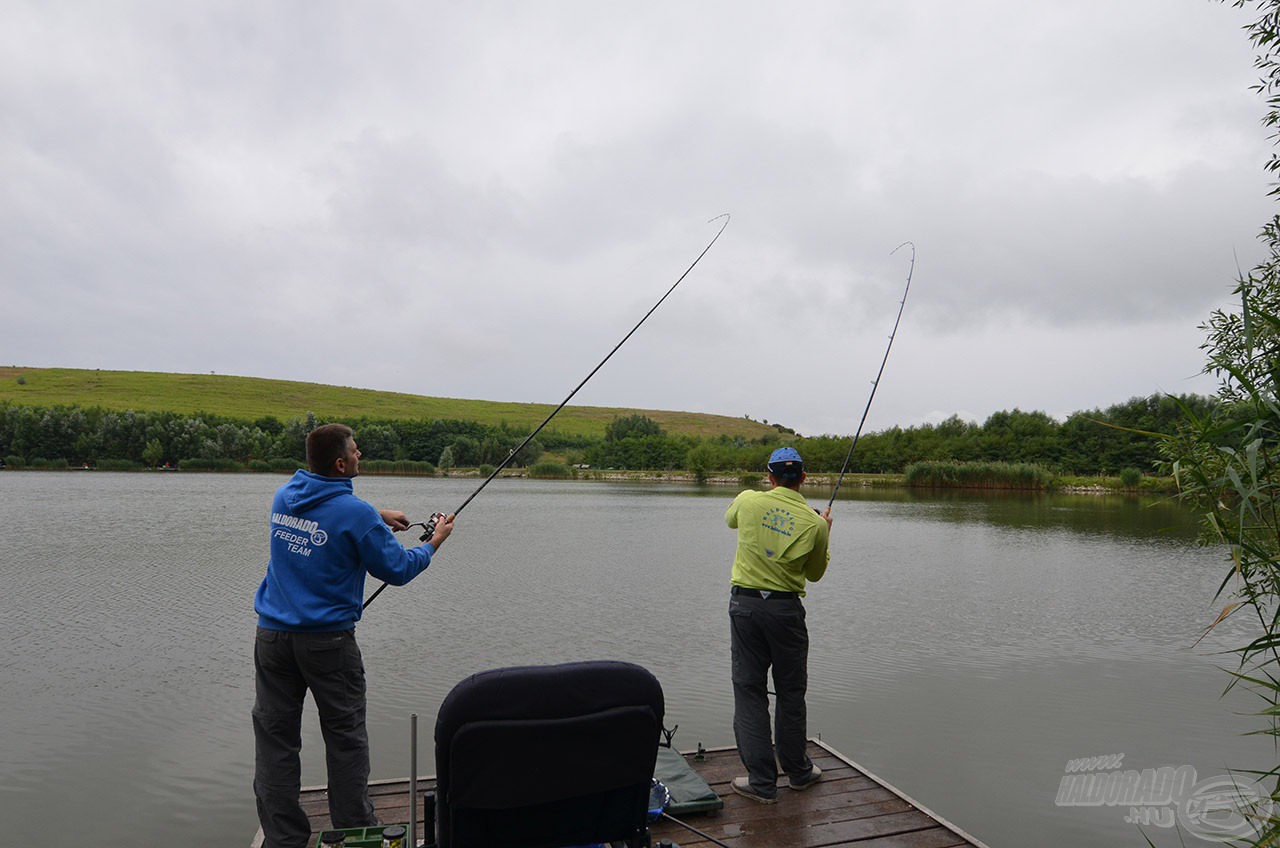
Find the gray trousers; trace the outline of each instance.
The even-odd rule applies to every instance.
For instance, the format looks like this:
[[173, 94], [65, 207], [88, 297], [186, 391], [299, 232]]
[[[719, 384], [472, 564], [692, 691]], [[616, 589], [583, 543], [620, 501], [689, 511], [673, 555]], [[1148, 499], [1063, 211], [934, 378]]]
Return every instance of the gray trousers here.
[[362, 659], [353, 630], [319, 633], [294, 633], [258, 628], [255, 643], [256, 701], [252, 712], [255, 735], [255, 766], [254, 791], [266, 848], [306, 848], [311, 832], [308, 819], [299, 802], [301, 783], [301, 724], [304, 698], [310, 689], [316, 704], [326, 748], [330, 818], [335, 829], [374, 826], [377, 822], [368, 791], [370, 764], [366, 722], [366, 685]]
[[[732, 594], [729, 607], [731, 638], [731, 668], [734, 696], [734, 734], [740, 757], [748, 772], [752, 790], [765, 797], [777, 797], [778, 764], [792, 781], [803, 781], [812, 771], [812, 762], [805, 752], [807, 737], [807, 713], [806, 706], [808, 638], [804, 607], [799, 599], [759, 598]], [[771, 667], [777, 700], [775, 721], [776, 749], [771, 739], [767, 679]]]

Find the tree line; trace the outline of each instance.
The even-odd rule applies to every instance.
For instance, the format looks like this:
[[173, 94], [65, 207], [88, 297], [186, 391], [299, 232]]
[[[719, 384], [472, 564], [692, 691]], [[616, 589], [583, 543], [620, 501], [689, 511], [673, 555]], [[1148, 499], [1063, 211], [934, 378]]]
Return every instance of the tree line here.
[[[1190, 411], [1202, 417], [1212, 414], [1216, 400], [1196, 395], [1151, 395], [1108, 407], [1074, 413], [1062, 423], [1042, 411], [997, 411], [980, 424], [953, 417], [936, 424], [892, 428], [862, 435], [848, 469], [857, 473], [902, 473], [908, 465], [923, 461], [1034, 463], [1064, 474], [1087, 475], [1116, 474], [1125, 469], [1151, 470], [1160, 459], [1158, 441], [1148, 433], [1172, 434]], [[202, 467], [294, 468], [304, 462], [306, 433], [323, 422], [312, 413], [286, 422], [270, 415], [250, 421], [212, 414], [187, 415], [169, 412], [123, 412], [73, 406], [36, 407], [0, 402], [0, 454], [9, 466], [56, 464], [116, 467], [192, 464]], [[849, 436], [796, 437], [780, 426], [779, 433], [752, 440], [724, 435], [710, 438], [669, 434], [647, 416], [636, 414], [616, 417], [601, 436], [574, 435], [547, 429], [512, 458], [511, 466], [529, 466], [549, 451], [569, 463], [619, 469], [760, 472], [772, 450], [784, 443], [797, 447], [811, 472], [839, 471], [850, 446]], [[511, 426], [442, 419], [418, 420], [346, 419], [355, 431], [364, 460], [408, 461], [463, 467], [501, 464], [528, 434]]]
[[[74, 406], [34, 407], [0, 401], [0, 454], [9, 466], [58, 464], [159, 467], [195, 462], [211, 467], [245, 466], [295, 469], [305, 461], [306, 434], [324, 422], [313, 413], [286, 422], [270, 415], [250, 421], [214, 414], [185, 415], [171, 412], [124, 412]], [[354, 428], [364, 460], [408, 460], [438, 463], [442, 455], [460, 467], [500, 463], [528, 434], [503, 425], [493, 426], [473, 422], [436, 419], [403, 421], [350, 418], [343, 420]], [[528, 465], [543, 453], [543, 443], [533, 440], [513, 458], [512, 465]], [[555, 445], [575, 446], [580, 440], [575, 436], [553, 434]]]

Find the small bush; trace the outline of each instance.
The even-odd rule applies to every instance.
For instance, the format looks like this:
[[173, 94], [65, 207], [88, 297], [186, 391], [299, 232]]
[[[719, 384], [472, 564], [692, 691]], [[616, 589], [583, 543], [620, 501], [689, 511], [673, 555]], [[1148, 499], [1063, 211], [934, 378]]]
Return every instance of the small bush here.
[[56, 458], [52, 459], [37, 457], [30, 459], [30, 465], [32, 468], [49, 469], [65, 469], [69, 468], [69, 464], [65, 458]]
[[295, 459], [286, 459], [277, 458], [269, 461], [269, 466], [272, 471], [286, 471], [291, 473], [305, 467], [305, 464]]
[[1126, 468], [1121, 470], [1119, 477], [1122, 486], [1130, 489], [1138, 487], [1142, 481], [1143, 475], [1139, 469], [1133, 468]]
[[26, 461], [24, 457], [17, 455], [6, 455], [4, 459], [5, 466], [9, 468], [20, 469], [26, 467]]
[[19, 375], [16, 381], [18, 385], [26, 385], [26, 380], [25, 375]]
[[739, 475], [738, 481], [739, 485], [746, 487], [754, 487], [759, 485], [763, 479], [761, 475], [748, 472]]
[[223, 458], [208, 459], [196, 458], [179, 460], [178, 466], [181, 471], [238, 471], [243, 470], [243, 466], [234, 460]]
[[495, 466], [488, 464], [481, 464], [477, 470], [480, 477], [488, 478], [495, 470]]
[[139, 471], [145, 468], [144, 464], [128, 459], [100, 459], [97, 464], [98, 470], [115, 471]]
[[260, 460], [251, 460], [248, 464], [249, 469], [256, 472], [268, 472], [272, 470], [271, 464], [267, 461], [258, 459]]
[[562, 463], [550, 461], [537, 463], [529, 468], [529, 476], [535, 478], [571, 478], [573, 475], [573, 470]]

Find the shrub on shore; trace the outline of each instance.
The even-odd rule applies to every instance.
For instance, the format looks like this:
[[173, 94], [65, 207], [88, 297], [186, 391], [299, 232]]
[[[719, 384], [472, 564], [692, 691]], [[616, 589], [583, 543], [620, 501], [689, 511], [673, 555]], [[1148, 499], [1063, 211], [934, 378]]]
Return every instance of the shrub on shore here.
[[909, 487], [924, 488], [953, 488], [1047, 490], [1053, 486], [1053, 474], [1043, 467], [1028, 463], [949, 462], [928, 461], [911, 464], [906, 470], [906, 482]]
[[573, 469], [562, 463], [551, 461], [546, 461], [537, 463], [529, 468], [529, 476], [535, 478], [570, 478], [574, 476]]
[[126, 459], [105, 459], [97, 461], [97, 469], [107, 471], [138, 471], [143, 470], [147, 467], [141, 463]]
[[408, 476], [436, 476], [436, 466], [430, 462], [406, 460], [365, 460], [360, 463], [361, 473], [377, 475], [382, 474]]
[[240, 463], [230, 459], [214, 459], [193, 458], [180, 460], [178, 464], [179, 469], [183, 471], [244, 471], [244, 466]]

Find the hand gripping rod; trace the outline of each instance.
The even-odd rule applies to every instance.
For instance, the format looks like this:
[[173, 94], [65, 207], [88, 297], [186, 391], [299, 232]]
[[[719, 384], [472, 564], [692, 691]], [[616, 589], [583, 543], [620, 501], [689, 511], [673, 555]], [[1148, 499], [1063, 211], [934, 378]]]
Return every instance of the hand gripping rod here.
[[[726, 213], [709, 220], [708, 224], [721, 218], [725, 219], [718, 231], [694, 261], [666, 292], [637, 323], [546, 418], [515, 448], [511, 450], [507, 458], [491, 472], [475, 491], [471, 493], [455, 511], [454, 515], [460, 513], [569, 402], [576, 394], [626, 342], [667, 298], [694, 268], [715, 243], [729, 223], [730, 216]], [[362, 608], [366, 608], [389, 585], [384, 582], [364, 603]], [[422, 541], [430, 538], [434, 531], [434, 522], [427, 529]]]

